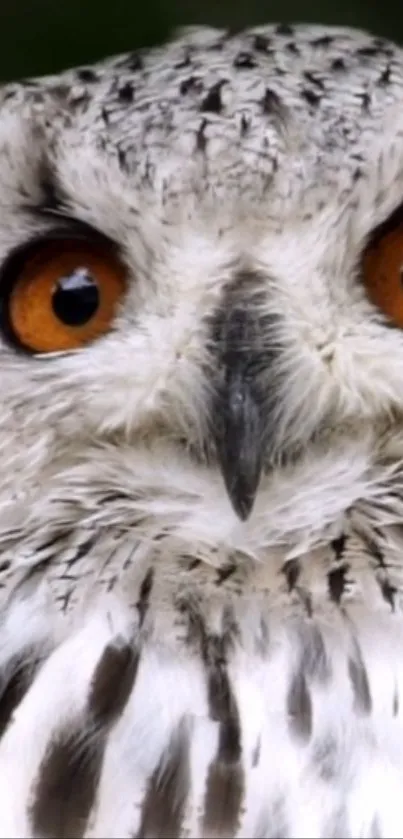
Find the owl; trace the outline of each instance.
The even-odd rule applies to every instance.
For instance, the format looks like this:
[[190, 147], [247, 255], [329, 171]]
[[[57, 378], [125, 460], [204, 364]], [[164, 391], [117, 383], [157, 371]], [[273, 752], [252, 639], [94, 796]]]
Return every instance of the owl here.
[[236, 33], [204, 27], [185, 29], [165, 44], [48, 77], [3, 85], [0, 96], [0, 836], [30, 839], [121, 837], [165, 838], [401, 837], [403, 832], [403, 51], [383, 39], [349, 29], [273, 24]]

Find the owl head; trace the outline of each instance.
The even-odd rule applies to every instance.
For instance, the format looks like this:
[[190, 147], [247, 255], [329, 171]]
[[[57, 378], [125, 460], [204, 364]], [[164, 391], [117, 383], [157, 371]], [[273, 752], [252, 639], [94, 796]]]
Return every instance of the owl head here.
[[25, 539], [91, 521], [122, 532], [147, 522], [148, 532], [170, 531], [209, 544], [246, 539], [252, 552], [272, 542], [292, 542], [302, 532], [317, 540], [356, 504], [372, 504], [381, 519], [403, 488], [403, 54], [397, 47], [364, 33], [307, 26], [267, 26], [234, 35], [206, 28], [186, 31], [164, 47], [125, 56], [44, 79], [4, 86], [0, 99], [0, 467], [0, 524], [4, 545], [23, 533]]

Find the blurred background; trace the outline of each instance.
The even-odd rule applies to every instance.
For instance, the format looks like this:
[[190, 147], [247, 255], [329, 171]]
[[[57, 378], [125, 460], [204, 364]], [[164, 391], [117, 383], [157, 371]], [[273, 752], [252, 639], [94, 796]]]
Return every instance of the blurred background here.
[[66, 67], [89, 62], [112, 54], [163, 41], [173, 29], [183, 24], [198, 23], [234, 27], [265, 22], [312, 22], [356, 26], [370, 30], [381, 36], [385, 36], [403, 44], [403, 4], [393, 0], [144, 0], [140, 3], [136, 0], [10, 0], [0, 0], [0, 80], [4, 81], [28, 76], [54, 72]]

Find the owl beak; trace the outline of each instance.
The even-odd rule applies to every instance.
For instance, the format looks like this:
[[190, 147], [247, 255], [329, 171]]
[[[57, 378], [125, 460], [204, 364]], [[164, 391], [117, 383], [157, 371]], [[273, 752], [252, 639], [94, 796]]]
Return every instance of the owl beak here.
[[242, 521], [246, 520], [250, 515], [253, 507], [261, 476], [264, 447], [261, 402], [254, 391], [253, 382], [246, 377], [244, 371], [235, 365], [235, 368], [227, 370], [226, 380], [218, 402], [216, 442], [218, 458], [228, 495], [235, 512]]

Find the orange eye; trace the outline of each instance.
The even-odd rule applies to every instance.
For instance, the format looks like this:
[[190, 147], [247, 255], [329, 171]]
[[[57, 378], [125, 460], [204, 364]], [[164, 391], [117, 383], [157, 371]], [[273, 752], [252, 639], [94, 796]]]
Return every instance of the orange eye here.
[[396, 229], [384, 234], [376, 243], [370, 244], [365, 253], [363, 264], [363, 279], [370, 300], [396, 325], [403, 328], [403, 225], [399, 225]]
[[71, 238], [48, 241], [39, 246], [20, 268], [8, 294], [8, 329], [21, 346], [35, 353], [41, 353], [70, 350], [79, 348], [99, 337], [109, 329], [115, 317], [118, 305], [126, 288], [126, 274], [123, 266], [109, 245], [102, 243]]

